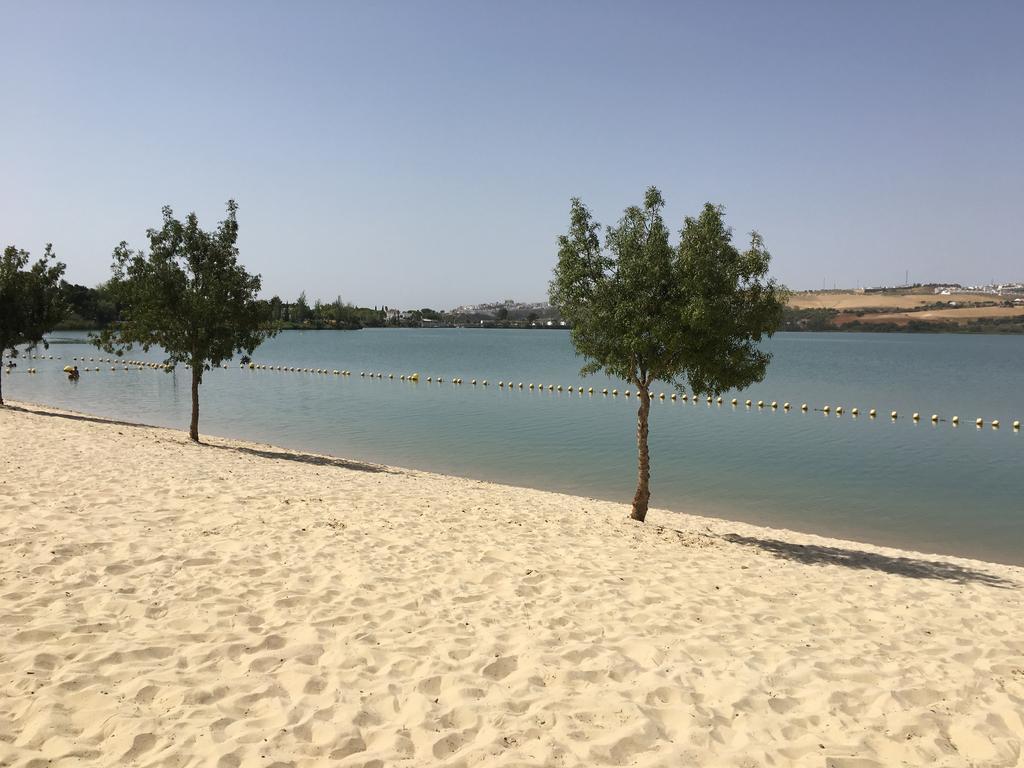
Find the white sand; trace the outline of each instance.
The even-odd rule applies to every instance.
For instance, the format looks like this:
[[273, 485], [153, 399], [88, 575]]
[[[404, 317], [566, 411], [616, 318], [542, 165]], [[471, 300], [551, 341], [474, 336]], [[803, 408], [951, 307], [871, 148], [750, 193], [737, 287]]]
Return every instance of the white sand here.
[[0, 478], [0, 766], [126, 765], [153, 766], [837, 766], [1023, 766], [1024, 729], [1024, 569], [904, 552], [656, 511], [643, 526], [626, 521], [625, 506], [404, 470], [368, 467], [224, 440], [193, 447], [180, 432], [84, 420], [47, 409], [0, 410], [0, 443], [5, 453]]

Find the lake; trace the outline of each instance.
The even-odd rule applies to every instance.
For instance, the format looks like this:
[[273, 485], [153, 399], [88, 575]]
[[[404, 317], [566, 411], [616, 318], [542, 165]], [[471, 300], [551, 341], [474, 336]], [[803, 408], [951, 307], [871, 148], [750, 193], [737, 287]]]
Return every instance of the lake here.
[[[1024, 336], [800, 333], [777, 335], [765, 345], [774, 355], [766, 380], [743, 393], [726, 393], [723, 405], [669, 400], [669, 387], [651, 410], [652, 506], [921, 550], [1024, 565], [1024, 433], [1011, 429], [1013, 419], [1024, 419]], [[256, 350], [258, 364], [352, 370], [351, 376], [241, 369], [237, 364], [207, 373], [202, 389], [200, 431], [341, 456], [625, 502], [631, 501], [636, 479], [635, 429], [636, 399], [621, 395], [629, 386], [600, 375], [582, 378], [567, 332], [466, 329], [369, 329], [355, 332], [285, 331]], [[148, 370], [83, 372], [79, 382], [70, 383], [60, 369], [74, 357], [108, 357], [86, 343], [85, 333], [56, 333], [44, 360], [19, 359], [15, 373], [3, 376], [4, 396], [110, 417], [186, 429], [190, 410], [189, 371], [170, 373]], [[595, 395], [518, 389], [518, 382], [595, 388]], [[160, 355], [135, 351], [125, 358], [156, 361]], [[399, 380], [399, 374], [420, 373], [419, 383]], [[620, 389], [618, 398], [599, 394], [604, 387]], [[359, 377], [361, 371], [384, 373], [384, 379]], [[827, 403], [834, 409], [828, 416], [816, 410]], [[947, 420], [955, 414], [962, 420], [957, 428]], [[757, 408], [758, 399], [780, 406]], [[514, 381], [513, 391], [496, 385]]]

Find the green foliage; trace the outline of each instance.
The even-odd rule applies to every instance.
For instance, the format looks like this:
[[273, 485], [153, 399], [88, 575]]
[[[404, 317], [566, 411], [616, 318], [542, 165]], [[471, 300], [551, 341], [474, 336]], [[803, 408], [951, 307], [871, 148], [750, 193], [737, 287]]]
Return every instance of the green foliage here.
[[203, 231], [194, 212], [180, 222], [169, 207], [164, 207], [162, 227], [148, 230], [149, 254], [131, 250], [124, 241], [114, 251], [113, 276], [107, 288], [121, 310], [120, 321], [94, 339], [98, 347], [121, 354], [136, 344], [147, 350], [155, 345], [163, 349], [167, 365], [182, 363], [191, 367], [193, 380], [193, 439], [197, 439], [198, 387], [204, 372], [241, 352], [251, 354], [263, 340], [274, 333], [264, 304], [256, 299], [262, 283], [259, 275], [250, 275], [238, 261], [237, 240], [238, 230], [236, 202], [227, 202], [228, 217], [212, 232]]
[[[10, 246], [6, 247], [0, 260], [0, 353], [7, 352], [12, 356], [17, 356], [19, 346], [35, 346], [41, 343], [46, 346], [44, 335], [52, 330], [65, 314], [66, 309], [60, 289], [60, 281], [66, 265], [55, 260], [51, 244], [47, 244], [43, 256], [29, 267], [29, 252]], [[0, 391], [0, 405], [4, 401]]]
[[759, 234], [752, 234], [749, 247], [742, 252], [732, 245], [731, 231], [723, 224], [723, 208], [706, 203], [698, 217], [686, 217], [678, 246], [672, 248], [661, 212], [665, 201], [653, 186], [647, 191], [643, 206], [628, 207], [617, 226], [608, 228], [602, 245], [599, 226], [579, 199], [572, 199], [569, 233], [559, 238], [558, 262], [549, 297], [572, 327], [571, 336], [578, 353], [588, 360], [581, 373], [606, 372], [644, 388], [657, 379], [681, 388], [687, 385], [697, 394], [716, 394], [732, 388], [743, 388], [763, 378], [771, 355], [758, 348], [758, 342], [775, 331], [781, 321], [786, 292], [767, 276], [770, 257]]
[[837, 310], [829, 308], [797, 308], [785, 307], [783, 314], [782, 329], [786, 331], [832, 331], [838, 329], [833, 320], [839, 314]]
[[616, 226], [607, 228], [602, 244], [599, 225], [579, 199], [572, 199], [569, 233], [559, 238], [558, 261], [550, 288], [550, 299], [570, 325], [576, 352], [586, 359], [581, 374], [604, 371], [638, 387], [638, 481], [631, 517], [642, 522], [648, 510], [650, 469], [648, 448], [649, 386], [660, 379], [680, 389], [688, 385], [695, 394], [717, 394], [731, 388], [743, 388], [763, 378], [771, 356], [757, 346], [762, 337], [771, 335], [780, 324], [787, 292], [766, 276], [770, 260], [759, 234], [753, 233], [748, 250], [740, 251], [732, 245], [730, 230], [724, 226], [722, 208], [707, 203], [697, 218], [686, 217], [678, 246], [670, 246], [669, 232], [661, 213], [665, 200], [655, 187], [648, 188], [642, 206], [629, 206]]
[[366, 327], [379, 327], [384, 325], [384, 312], [381, 310], [355, 306], [339, 297], [331, 302], [316, 301], [311, 308], [303, 291], [296, 302], [286, 303], [276, 296], [265, 302], [267, 315], [282, 329], [315, 329], [356, 330]]
[[105, 284], [93, 288], [61, 281], [60, 287], [68, 311], [66, 315], [56, 327], [57, 330], [94, 330], [106, 328], [119, 318], [119, 309]]
[[299, 324], [306, 322], [312, 317], [312, 311], [308, 304], [304, 290], [291, 308], [290, 315], [288, 319]]

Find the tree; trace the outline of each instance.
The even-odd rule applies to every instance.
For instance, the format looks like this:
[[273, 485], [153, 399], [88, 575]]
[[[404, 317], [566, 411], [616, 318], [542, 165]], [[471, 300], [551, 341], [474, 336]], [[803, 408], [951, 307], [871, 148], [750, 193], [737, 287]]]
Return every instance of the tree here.
[[672, 248], [661, 213], [664, 203], [661, 193], [654, 186], [647, 190], [642, 207], [627, 207], [617, 226], [607, 228], [602, 246], [599, 226], [579, 198], [572, 199], [569, 232], [559, 238], [558, 261], [550, 287], [550, 299], [571, 326], [571, 338], [578, 354], [587, 359], [582, 375], [603, 371], [635, 385], [639, 402], [637, 423], [638, 481], [630, 517], [643, 522], [648, 511], [650, 470], [648, 439], [651, 383], [661, 380], [681, 391], [686, 382], [695, 395], [715, 395], [732, 388], [741, 389], [763, 379], [771, 356], [756, 345], [763, 337], [772, 335], [780, 323], [787, 292], [767, 275], [770, 257], [758, 233], [752, 233], [749, 249], [741, 252], [731, 243], [731, 231], [723, 224], [723, 208], [707, 203], [697, 218], [686, 217], [679, 244]]
[[268, 311], [271, 321], [275, 323], [280, 323], [283, 319], [283, 303], [279, 296], [275, 295], [268, 300]]
[[290, 319], [296, 323], [304, 323], [311, 317], [312, 311], [308, 303], [304, 290], [293, 305]]
[[199, 390], [204, 372], [241, 352], [250, 355], [265, 338], [274, 333], [265, 308], [257, 300], [262, 278], [250, 274], [238, 263], [236, 202], [227, 202], [228, 217], [212, 232], [203, 231], [194, 212], [183, 221], [176, 220], [170, 207], [164, 207], [162, 228], [148, 230], [150, 253], [130, 250], [123, 240], [113, 253], [113, 277], [108, 288], [121, 306], [121, 320], [94, 340], [102, 349], [120, 354], [138, 344], [145, 350], [156, 345], [164, 350], [166, 366], [183, 363], [191, 369], [192, 410], [189, 436], [198, 443]]
[[[52, 330], [63, 319], [65, 308], [60, 282], [65, 269], [64, 264], [55, 260], [51, 244], [47, 244], [43, 256], [28, 268], [30, 254], [13, 246], [6, 247], [0, 260], [0, 355], [8, 351], [13, 358], [18, 355], [18, 346], [25, 345], [31, 348], [41, 343], [47, 347], [44, 335]], [[0, 406], [3, 406], [2, 381], [0, 377]]]

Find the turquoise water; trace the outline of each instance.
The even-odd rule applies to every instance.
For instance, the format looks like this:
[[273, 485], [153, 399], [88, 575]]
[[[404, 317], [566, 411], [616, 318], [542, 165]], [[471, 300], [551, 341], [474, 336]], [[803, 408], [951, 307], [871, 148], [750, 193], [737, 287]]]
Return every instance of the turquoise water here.
[[[1011, 421], [1024, 418], [1024, 336], [805, 334], [779, 334], [766, 345], [775, 356], [766, 380], [740, 395], [741, 406], [680, 403], [656, 401], [651, 414], [652, 506], [922, 550], [1024, 564], [1024, 432], [1013, 432]], [[566, 332], [549, 331], [379, 329], [354, 332], [284, 332], [256, 351], [257, 363], [352, 370], [352, 377], [230, 369], [209, 372], [202, 388], [201, 432], [464, 476], [628, 502], [635, 487], [635, 398], [499, 389], [497, 381], [628, 388], [601, 375], [583, 379]], [[167, 374], [150, 370], [84, 373], [78, 383], [69, 383], [59, 369], [74, 356], [101, 357], [79, 334], [64, 334], [45, 352], [63, 360], [20, 360], [16, 373], [3, 376], [5, 396], [121, 419], [186, 428], [190, 405], [188, 370]], [[846, 406], [843, 416], [799, 412], [801, 402]], [[779, 410], [742, 407], [747, 397], [779, 402]], [[929, 423], [931, 413], [961, 416], [961, 426]], [[360, 370], [395, 374], [395, 380], [359, 378]], [[420, 383], [401, 382], [397, 375], [418, 371]], [[131, 353], [128, 358], [158, 360], [156, 354]], [[487, 379], [491, 386], [471, 386], [470, 379]], [[445, 378], [445, 384], [425, 382], [427, 375]], [[858, 419], [848, 415], [854, 405], [863, 411]], [[23, 371], [33, 364], [40, 372], [32, 377]], [[795, 405], [788, 414], [780, 407], [785, 400]], [[994, 418], [1003, 423], [997, 431], [987, 425]], [[894, 424], [887, 415], [894, 409], [901, 415]], [[877, 420], [863, 415], [877, 407]]]

